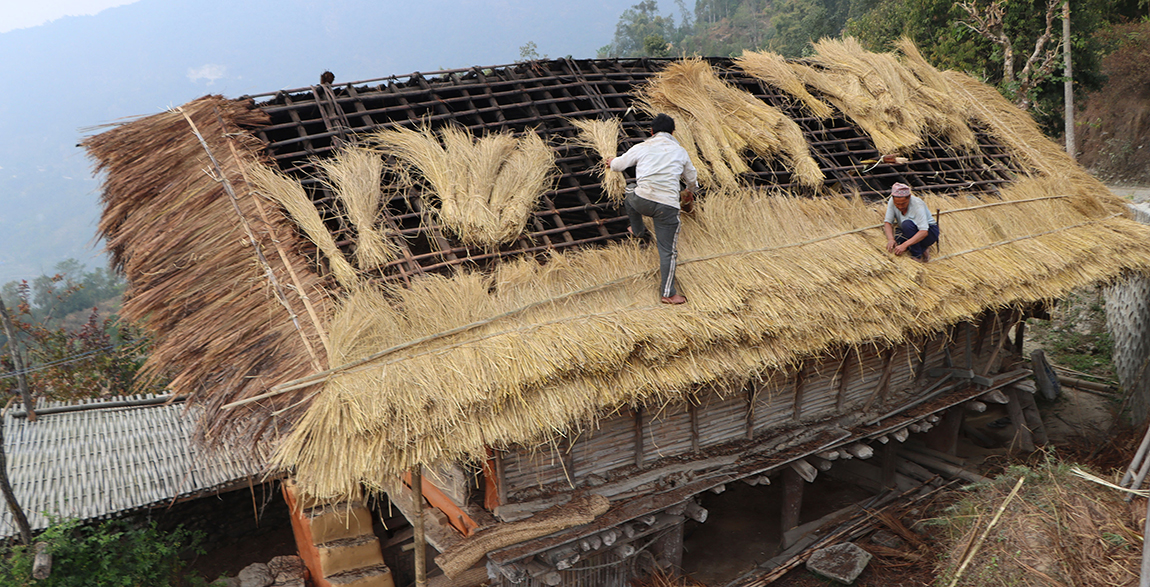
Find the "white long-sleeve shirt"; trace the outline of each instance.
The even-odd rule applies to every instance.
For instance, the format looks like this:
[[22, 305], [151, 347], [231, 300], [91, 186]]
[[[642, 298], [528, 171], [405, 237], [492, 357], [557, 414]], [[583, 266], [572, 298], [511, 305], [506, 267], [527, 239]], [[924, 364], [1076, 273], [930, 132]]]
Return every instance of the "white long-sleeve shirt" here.
[[615, 171], [623, 171], [635, 165], [637, 184], [635, 192], [637, 196], [659, 203], [679, 208], [680, 179], [692, 190], [697, 190], [697, 172], [686, 151], [670, 133], [661, 132], [634, 146], [622, 155], [612, 160], [610, 167]]

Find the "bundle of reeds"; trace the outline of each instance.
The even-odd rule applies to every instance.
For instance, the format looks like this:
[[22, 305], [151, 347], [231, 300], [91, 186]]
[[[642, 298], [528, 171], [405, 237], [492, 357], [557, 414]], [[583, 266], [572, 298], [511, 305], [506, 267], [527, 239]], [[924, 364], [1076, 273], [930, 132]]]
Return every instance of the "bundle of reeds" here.
[[[245, 186], [244, 175], [258, 166], [266, 146], [248, 130], [268, 123], [267, 115], [251, 106], [250, 102], [209, 96], [183, 105], [180, 112], [166, 112], [124, 122], [82, 142], [103, 173], [103, 213], [99, 228], [117, 267], [129, 283], [120, 316], [141, 324], [155, 336], [140, 378], [145, 383], [159, 381], [204, 407], [208, 415], [198, 436], [211, 442], [242, 435], [251, 440], [280, 432], [277, 423], [265, 419], [269, 412], [299, 401], [299, 395], [286, 394], [211, 419], [221, 405], [265, 392], [269, 382], [268, 365], [274, 365], [275, 377], [295, 378], [314, 371], [302, 333], [307, 337], [321, 364], [327, 363], [321, 335], [323, 324], [309, 316], [301, 297], [307, 296], [321, 321], [327, 316], [330, 297], [309, 259], [298, 253], [306, 244], [280, 208], [260, 202]], [[184, 112], [195, 122], [208, 148], [220, 164], [220, 175], [212, 177], [202, 171], [209, 161], [205, 148], [193, 134]], [[285, 297], [278, 301], [269, 282], [269, 272], [278, 279]], [[237, 197], [233, 201], [217, 178], [227, 179]]]
[[274, 169], [261, 165], [254, 165], [248, 171], [248, 176], [256, 192], [276, 202], [286, 210], [305, 234], [327, 258], [328, 264], [337, 280], [343, 287], [355, 287], [360, 279], [355, 269], [343, 255], [312, 201], [298, 182]]
[[379, 218], [383, 197], [381, 188], [383, 160], [376, 152], [349, 146], [330, 158], [316, 160], [315, 164], [323, 173], [321, 179], [342, 203], [349, 219], [356, 231], [355, 256], [359, 270], [370, 270], [383, 265], [399, 256], [399, 248], [376, 224]]
[[781, 111], [722, 81], [707, 62], [697, 58], [675, 62], [659, 73], [637, 93], [641, 108], [650, 114], [667, 113], [675, 119], [677, 136], [684, 129], [690, 141], [682, 141], [699, 169], [706, 168], [706, 172], [700, 172], [700, 182], [709, 187], [733, 188], [739, 185], [738, 174], [750, 170], [743, 154], [748, 150], [763, 158], [782, 157], [800, 184], [813, 187], [821, 186], [824, 176], [811, 155], [801, 129]]
[[1102, 196], [1065, 193], [1065, 183], [1049, 179], [1024, 180], [999, 195], [924, 196], [931, 209], [940, 208], [944, 247], [927, 266], [887, 253], [879, 221], [883, 207], [848, 198], [812, 199], [746, 189], [714, 192], [683, 225], [678, 278], [691, 303], [672, 309], [657, 302], [657, 252], [630, 244], [551, 255], [545, 264], [528, 258], [506, 263], [493, 272], [417, 279], [407, 288], [357, 292], [346, 299], [331, 324], [333, 353], [341, 361], [371, 358], [367, 363], [332, 376], [276, 456], [312, 494], [336, 495], [361, 482], [373, 485], [413, 465], [486, 458], [487, 447], [547, 442], [554, 434], [573, 434], [621, 406], [685, 401], [687, 390], [728, 382], [733, 393], [747, 377], [772, 373], [835, 345], [891, 343], [942, 329], [992, 308], [1056, 298], [1075, 286], [1111, 278], [1125, 271], [1150, 272], [1150, 229], [1108, 213], [1101, 204], [1092, 212], [1075, 200]]
[[518, 139], [508, 133], [495, 133], [475, 140], [466, 130], [456, 126], [448, 126], [437, 132], [426, 126], [416, 130], [400, 128], [376, 132], [368, 138], [381, 152], [394, 158], [397, 174], [407, 185], [422, 184], [422, 196], [442, 225], [466, 244], [491, 248], [511, 241], [520, 235], [539, 198], [549, 189], [555, 176], [555, 153], [531, 128]]
[[783, 56], [772, 52], [764, 52], [744, 51], [742, 55], [735, 59], [735, 63], [743, 70], [773, 87], [780, 89], [797, 99], [806, 106], [813, 115], [821, 119], [830, 118], [834, 113], [833, 109], [823, 101], [813, 96], [806, 88]]
[[[614, 157], [618, 155], [618, 141], [622, 130], [620, 121], [616, 118], [611, 118], [606, 120], [596, 119], [570, 119], [569, 122], [579, 131], [571, 143], [589, 150], [595, 153], [601, 161]], [[603, 192], [607, 195], [609, 200], [617, 204], [621, 203], [625, 197], [626, 181], [621, 173], [612, 171], [600, 162], [595, 168], [595, 172], [602, 180]]]
[[789, 93], [799, 99], [818, 116], [820, 100], [809, 93], [808, 86], [852, 120], [870, 136], [881, 153], [892, 153], [906, 151], [922, 143], [928, 134], [938, 134], [957, 147], [972, 148], [976, 139], [958, 105], [949, 97], [940, 73], [929, 65], [909, 40], [904, 39], [897, 45], [905, 59], [901, 62], [892, 54], [868, 52], [855, 39], [849, 37], [841, 40], [823, 39], [814, 44], [815, 53], [805, 63], [787, 63], [775, 54], [747, 52], [737, 61], [748, 73]]

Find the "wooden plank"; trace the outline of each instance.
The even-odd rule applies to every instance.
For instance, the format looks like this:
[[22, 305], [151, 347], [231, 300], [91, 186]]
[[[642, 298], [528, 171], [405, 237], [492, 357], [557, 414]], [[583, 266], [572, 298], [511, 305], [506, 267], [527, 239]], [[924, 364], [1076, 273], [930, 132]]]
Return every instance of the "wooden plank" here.
[[754, 436], [755, 409], [756, 397], [756, 389], [754, 383], [749, 383], [746, 388], [746, 398], [745, 435], [747, 440], [753, 440]]
[[884, 356], [882, 362], [882, 372], [879, 379], [874, 388], [874, 390], [861, 411], [866, 412], [877, 402], [885, 399], [891, 376], [893, 365], [893, 358], [896, 353], [896, 347], [892, 347], [883, 352]]
[[693, 398], [688, 401], [688, 407], [690, 419], [691, 433], [691, 448], [692, 452], [697, 452], [700, 450], [699, 427], [698, 408]]

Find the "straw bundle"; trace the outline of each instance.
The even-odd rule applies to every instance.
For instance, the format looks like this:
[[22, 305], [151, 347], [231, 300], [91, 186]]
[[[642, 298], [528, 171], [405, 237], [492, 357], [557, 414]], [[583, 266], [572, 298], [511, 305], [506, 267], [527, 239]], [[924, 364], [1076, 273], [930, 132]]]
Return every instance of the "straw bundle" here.
[[356, 271], [342, 254], [311, 200], [297, 181], [269, 167], [257, 165], [248, 170], [249, 177], [256, 191], [276, 202], [286, 210], [305, 234], [327, 258], [329, 266], [337, 280], [344, 287], [353, 287], [360, 281]]
[[475, 139], [464, 129], [450, 125], [437, 133], [426, 127], [416, 130], [400, 128], [377, 132], [369, 138], [382, 152], [392, 156], [397, 161], [399, 177], [411, 186], [422, 181], [424, 186], [423, 197], [429, 208], [433, 209], [440, 223], [468, 245], [491, 247], [512, 241], [520, 235], [539, 197], [550, 188], [555, 174], [555, 154], [532, 129], [518, 139], [507, 133], [498, 133]]
[[618, 155], [618, 140], [622, 131], [620, 122], [616, 117], [607, 120], [591, 119], [572, 119], [568, 121], [578, 130], [577, 136], [572, 140], [572, 144], [589, 150], [595, 153], [601, 161], [595, 166], [596, 173], [602, 180], [603, 191], [611, 202], [618, 204], [622, 202], [625, 196], [626, 182], [622, 173], [612, 171], [603, 165], [602, 161]]
[[743, 55], [735, 59], [735, 64], [751, 75], [787, 93], [801, 101], [814, 116], [821, 119], [827, 119], [833, 116], [833, 110], [829, 105], [810, 94], [782, 55], [771, 52], [764, 52], [744, 51]]
[[[920, 144], [928, 133], [936, 133], [955, 146], [970, 148], [975, 145], [975, 138], [959, 108], [947, 95], [947, 86], [941, 82], [940, 73], [928, 64], [910, 41], [904, 39], [899, 45], [906, 63], [900, 63], [893, 55], [867, 52], [853, 37], [840, 40], [824, 39], [814, 44], [815, 54], [809, 58], [810, 65], [798, 63], [787, 64], [794, 77], [807, 87], [812, 88], [852, 120], [871, 137], [880, 152], [887, 153], [906, 151]], [[747, 72], [790, 93], [814, 110], [816, 101], [803, 86], [800, 92], [779, 65], [779, 58], [771, 54], [748, 53], [738, 61]]]
[[389, 239], [376, 225], [382, 203], [381, 180], [383, 161], [376, 153], [364, 149], [351, 147], [343, 150], [332, 158], [315, 160], [315, 164], [324, 173], [322, 180], [343, 204], [348, 217], [357, 233], [355, 252], [357, 264], [361, 270], [369, 270], [383, 265], [397, 257], [399, 253], [399, 247]]
[[656, 302], [656, 252], [629, 244], [553, 255], [543, 264], [527, 258], [504, 264], [493, 273], [420, 278], [407, 289], [356, 292], [345, 300], [330, 326], [336, 364], [466, 324], [476, 325], [465, 332], [431, 339], [332, 377], [277, 454], [278, 465], [295, 469], [299, 482], [315, 495], [338, 495], [361, 482], [374, 486], [414, 464], [486, 458], [485, 447], [542, 443], [558, 434], [573, 434], [623, 405], [677, 403], [698, 386], [743, 382], [749, 376], [773, 373], [833, 345], [899, 342], [978, 315], [985, 309], [1054, 298], [1081, 284], [1109, 279], [1126, 270], [1150, 271], [1150, 230], [1125, 219], [1085, 213], [1076, 200], [1094, 198], [1090, 193], [1063, 199], [1061, 182], [1027, 179], [995, 198], [925, 196], [931, 209], [940, 208], [944, 248], [928, 266], [889, 255], [878, 223], [882, 209], [853, 198], [808, 199], [748, 190], [714, 192], [682, 228], [679, 280], [691, 303], [671, 309]]
[[824, 176], [810, 154], [805, 138], [797, 124], [777, 109], [722, 81], [706, 61], [697, 58], [682, 60], [670, 65], [654, 77], [638, 94], [641, 106], [648, 114], [667, 113], [675, 119], [677, 132], [682, 128], [689, 134], [694, 148], [688, 148], [697, 169], [707, 168], [706, 173], [700, 173], [700, 182], [709, 187], [733, 188], [739, 185], [737, 175], [750, 170], [742, 154], [748, 149], [760, 157], [771, 158], [781, 155], [800, 184], [813, 187], [821, 186]]
[[[193, 119], [238, 197], [233, 203], [219, 182], [202, 172], [209, 159], [181, 113], [167, 112], [125, 122], [83, 142], [104, 174], [100, 229], [117, 268], [123, 272], [129, 284], [121, 315], [145, 325], [156, 336], [143, 371], [144, 378], [163, 378], [173, 390], [204, 406], [210, 417], [223, 403], [262, 393], [279, 377], [294, 378], [310, 373], [313, 369], [301, 330], [319, 353], [319, 363], [327, 363], [317, 325], [305, 310], [300, 294], [309, 296], [319, 316], [326, 316], [329, 298], [309, 259], [295, 252], [305, 247], [291, 221], [278, 208], [261, 203], [245, 188], [244, 174], [258, 167], [265, 145], [245, 130], [268, 123], [267, 116], [247, 103], [206, 96], [181, 107]], [[251, 438], [278, 433], [278, 423], [265, 420], [269, 412], [300, 400], [298, 395], [287, 394], [207, 421], [202, 433], [210, 440], [246, 434]], [[284, 287], [291, 313], [273, 295], [265, 272], [270, 270]], [[256, 249], [242, 226], [248, 224], [268, 265], [257, 260]]]

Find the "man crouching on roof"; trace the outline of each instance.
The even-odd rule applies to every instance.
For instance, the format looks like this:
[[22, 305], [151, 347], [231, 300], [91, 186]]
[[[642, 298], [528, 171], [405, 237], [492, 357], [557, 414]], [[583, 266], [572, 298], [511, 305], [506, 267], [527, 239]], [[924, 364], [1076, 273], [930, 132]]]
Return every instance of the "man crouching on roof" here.
[[620, 156], [606, 159], [606, 165], [612, 170], [621, 172], [635, 165], [637, 185], [633, 192], [628, 191], [624, 203], [630, 222], [630, 231], [636, 238], [645, 239], [650, 236], [643, 222], [643, 216], [651, 216], [660, 259], [661, 286], [661, 302], [669, 304], [684, 304], [688, 299], [677, 292], [675, 276], [677, 257], [677, 241], [680, 228], [680, 178], [687, 186], [688, 196], [693, 196], [698, 187], [696, 171], [686, 151], [672, 135], [675, 129], [675, 121], [667, 114], [659, 114], [653, 120], [651, 130], [652, 136]]
[[909, 251], [913, 258], [922, 262], [929, 261], [929, 247], [939, 240], [939, 228], [929, 209], [923, 200], [911, 194], [911, 187], [901, 183], [895, 183], [892, 187], [884, 221], [883, 229], [887, 238], [887, 251], [899, 255]]

